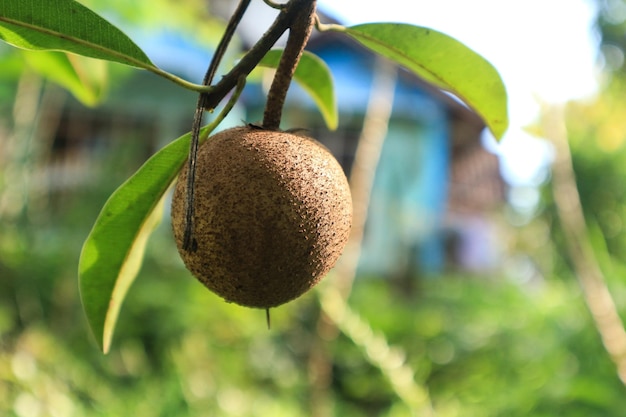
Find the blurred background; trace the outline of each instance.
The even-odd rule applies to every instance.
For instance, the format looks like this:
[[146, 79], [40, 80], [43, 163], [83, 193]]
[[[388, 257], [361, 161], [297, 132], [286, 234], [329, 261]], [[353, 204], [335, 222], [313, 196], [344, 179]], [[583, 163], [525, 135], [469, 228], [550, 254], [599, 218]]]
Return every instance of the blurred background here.
[[[151, 238], [142, 269], [123, 306], [110, 354], [103, 356], [93, 340], [82, 311], [77, 284], [77, 265], [81, 246], [107, 197], [157, 149], [189, 130], [197, 96], [151, 74], [117, 65], [54, 53], [21, 51], [0, 43], [0, 416], [137, 416], [621, 416], [626, 406], [624, 387], [586, 303], [567, 222], [559, 205], [558, 190], [574, 180], [585, 222], [582, 236], [608, 287], [618, 313], [626, 314], [626, 140], [624, 51], [626, 47], [626, 2], [621, 0], [567, 1], [554, 8], [538, 2], [511, 2], [506, 9], [493, 1], [449, 2], [446, 11], [424, 2], [419, 23], [451, 34], [486, 56], [501, 72], [510, 92], [511, 126], [503, 142], [496, 144], [478, 117], [459, 102], [399, 68], [386, 64], [355, 43], [331, 34], [314, 34], [308, 48], [326, 61], [334, 74], [340, 116], [339, 129], [330, 132], [305, 92], [292, 87], [282, 127], [305, 127], [334, 153], [349, 175], [361, 141], [383, 139], [354, 280], [344, 262], [317, 288], [293, 302], [272, 310], [272, 330], [266, 328], [264, 312], [225, 303], [190, 276], [178, 257], [167, 216]], [[82, 2], [122, 28], [159, 67], [199, 83], [235, 3], [227, 0], [89, 1]], [[408, 14], [397, 3], [319, 1], [324, 22], [406, 21]], [[259, 0], [255, 0], [223, 65], [228, 66], [269, 26], [274, 12]], [[267, 78], [258, 73], [222, 128], [261, 119]], [[570, 158], [575, 175], [559, 176], [552, 162]], [[551, 131], [555, 108], [568, 133]], [[332, 290], [338, 286], [350, 289], [347, 303]]]

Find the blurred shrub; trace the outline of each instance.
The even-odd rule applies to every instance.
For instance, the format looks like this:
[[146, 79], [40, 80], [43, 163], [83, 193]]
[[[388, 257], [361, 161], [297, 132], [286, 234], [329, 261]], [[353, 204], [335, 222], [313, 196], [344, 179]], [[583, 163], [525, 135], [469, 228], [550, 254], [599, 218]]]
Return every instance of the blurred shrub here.
[[[102, 153], [89, 167], [96, 181], [81, 188], [48, 195], [47, 204], [29, 208], [18, 218], [0, 220], [0, 416], [35, 416], [310, 416], [311, 392], [308, 362], [320, 308], [315, 291], [272, 312], [272, 330], [266, 330], [264, 311], [247, 309], [225, 303], [187, 274], [175, 250], [167, 218], [151, 240], [143, 270], [124, 303], [111, 354], [103, 357], [91, 340], [80, 304], [76, 274], [79, 249], [107, 195], [138, 165], [132, 153], [145, 151], [126, 146], [123, 159], [116, 152]], [[544, 282], [520, 285], [501, 280], [452, 276], [423, 281], [412, 295], [377, 277], [359, 277], [350, 300], [351, 308], [405, 355], [404, 359], [415, 372], [414, 379], [428, 388], [438, 416], [488, 417], [621, 415], [626, 406], [623, 388], [600, 343], [575, 282], [562, 266]], [[367, 360], [368, 354], [345, 334], [327, 344], [334, 372], [329, 394], [336, 416], [404, 416], [410, 414], [382, 372]], [[624, 283], [614, 278], [611, 285], [616, 294], [624, 294]], [[558, 246], [549, 241], [548, 250], [558, 254]], [[622, 174], [616, 161], [614, 178]], [[595, 188], [582, 185], [583, 194]]]

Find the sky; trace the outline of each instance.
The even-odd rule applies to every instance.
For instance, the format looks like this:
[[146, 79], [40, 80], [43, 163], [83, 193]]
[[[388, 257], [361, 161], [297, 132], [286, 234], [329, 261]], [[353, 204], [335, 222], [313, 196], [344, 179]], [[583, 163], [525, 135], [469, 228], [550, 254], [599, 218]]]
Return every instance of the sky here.
[[536, 182], [551, 158], [551, 148], [544, 141], [536, 140], [524, 132], [523, 128], [534, 121], [539, 112], [541, 102], [555, 104], [592, 97], [598, 87], [597, 51], [599, 39], [592, 29], [596, 10], [591, 0], [440, 0], [435, 1], [413, 0], [318, 0], [318, 7], [347, 25], [371, 22], [400, 22], [429, 27], [456, 38], [490, 61], [500, 73], [508, 92], [510, 126], [503, 140], [492, 149], [501, 155], [503, 175], [509, 182], [520, 185]]

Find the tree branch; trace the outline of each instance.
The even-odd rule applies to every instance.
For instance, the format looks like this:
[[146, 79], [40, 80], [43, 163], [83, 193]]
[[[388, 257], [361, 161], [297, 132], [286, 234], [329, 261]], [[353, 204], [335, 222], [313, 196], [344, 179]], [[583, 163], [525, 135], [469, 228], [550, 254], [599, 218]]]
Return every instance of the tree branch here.
[[593, 320], [606, 350], [616, 367], [618, 376], [624, 385], [626, 385], [626, 331], [595, 255], [589, 237], [575, 178], [562, 107], [552, 107], [546, 116], [545, 127], [546, 134], [553, 142], [557, 150], [553, 171], [552, 187], [558, 215], [563, 231], [566, 237], [566, 246], [577, 277]]
[[[184, 250], [190, 251], [195, 251], [195, 242], [193, 239], [193, 224], [194, 206], [196, 165], [199, 142], [200, 127], [201, 127], [207, 93], [200, 93], [197, 103], [192, 125], [190, 147], [188, 162], [188, 171], [186, 204], [185, 229], [182, 246]], [[235, 12], [229, 21], [225, 33], [220, 41], [201, 84], [209, 86], [223, 57], [235, 31], [249, 5], [251, 0], [241, 0]]]
[[[223, 77], [209, 92], [200, 94], [194, 115], [194, 119], [192, 127], [192, 136], [188, 166], [189, 171], [186, 201], [186, 224], [183, 242], [183, 249], [195, 251], [195, 245], [193, 239], [193, 224], [195, 171], [198, 147], [198, 138], [204, 109], [212, 111], [234, 87], [256, 67], [260, 61], [287, 29], [297, 24], [299, 18], [302, 14], [302, 10], [308, 7], [314, 7], [315, 0], [292, 0], [283, 7], [271, 26], [261, 38], [228, 74]], [[234, 32], [251, 0], [242, 0], [230, 21], [204, 78], [203, 84], [208, 84], [212, 81], [218, 65]]]
[[288, 40], [275, 74], [267, 99], [263, 120], [263, 127], [272, 130], [277, 130], [280, 125], [283, 107], [287, 92], [294, 74], [303, 52], [305, 46], [310, 36], [314, 20], [316, 1], [312, 0], [307, 2], [298, 10], [298, 14], [290, 27], [290, 31]]
[[241, 75], [247, 76], [258, 64], [265, 55], [275, 44], [285, 31], [291, 27], [303, 8], [314, 2], [314, 0], [291, 0], [283, 8], [272, 25], [256, 44], [252, 47], [233, 69], [220, 80], [211, 90], [207, 95], [205, 104], [205, 108], [210, 111], [214, 109], [225, 96], [233, 89]]

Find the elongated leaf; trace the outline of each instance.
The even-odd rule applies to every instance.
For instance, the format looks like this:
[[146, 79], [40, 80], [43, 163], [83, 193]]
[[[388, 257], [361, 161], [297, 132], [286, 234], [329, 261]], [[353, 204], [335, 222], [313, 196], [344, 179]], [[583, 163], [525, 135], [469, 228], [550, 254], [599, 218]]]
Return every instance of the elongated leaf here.
[[501, 138], [508, 125], [506, 90], [498, 72], [487, 60], [454, 38], [431, 29], [407, 24], [385, 23], [372, 23], [359, 25], [346, 28], [336, 25], [329, 25], [329, 29], [346, 33], [368, 48], [396, 62], [442, 89], [452, 92], [478, 113], [483, 119], [496, 138]]
[[74, 0], [0, 0], [0, 39], [19, 48], [37, 50], [60, 50], [90, 57], [113, 61], [133, 66], [150, 69], [155, 67], [142, 50], [117, 28], [94, 12]]
[[[294, 75], [294, 79], [311, 97], [318, 107], [328, 128], [332, 130], [336, 129], [338, 124], [338, 113], [332, 75], [330, 70], [324, 61], [316, 55], [310, 52], [305, 51], [302, 56]], [[259, 64], [262, 66], [276, 68], [282, 55], [282, 50], [276, 49], [268, 52]]]
[[30, 67], [46, 78], [56, 83], [70, 91], [74, 96], [84, 104], [88, 106], [94, 106], [102, 99], [106, 84], [108, 64], [106, 61], [89, 59], [76, 55], [69, 55], [64, 53], [53, 51], [41, 51], [37, 53], [31, 53], [27, 52], [23, 54], [24, 58]]
[[139, 271], [147, 238], [157, 222], [159, 215], [156, 209], [164, 194], [177, 175], [188, 155], [190, 134], [186, 134], [169, 144], [154, 155], [130, 178], [115, 191], [107, 201], [95, 223], [82, 249], [79, 264], [79, 281], [82, 303], [92, 330], [102, 350], [106, 353], [109, 349], [114, 328], [120, 307], [128, 289]]
[[[104, 352], [108, 352], [121, 305], [129, 288], [139, 271], [148, 237], [160, 218], [158, 207], [165, 193], [179, 172], [188, 155], [191, 134], [189, 133], [175, 140], [154, 155], [130, 178], [113, 193], [104, 206], [83, 246], [79, 263], [79, 283], [82, 304], [91, 328], [99, 345]], [[199, 143], [205, 142], [208, 136], [223, 120], [237, 101], [245, 84], [245, 78], [242, 77], [229, 101], [213, 121], [208, 125], [200, 130]]]

